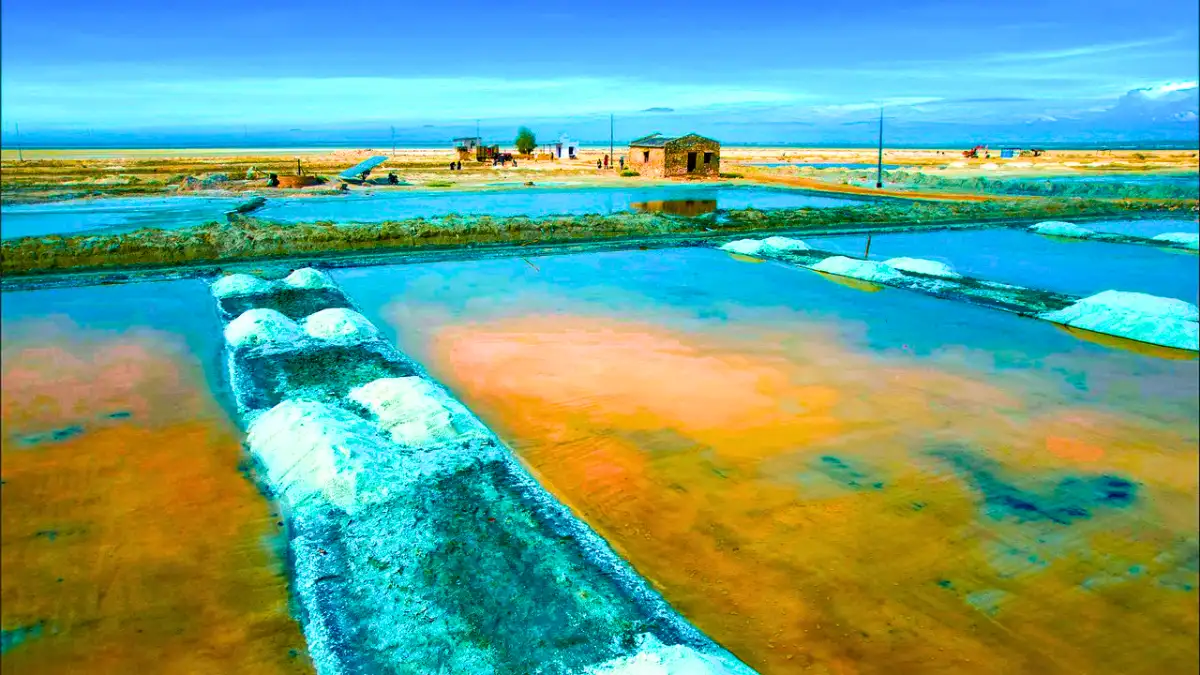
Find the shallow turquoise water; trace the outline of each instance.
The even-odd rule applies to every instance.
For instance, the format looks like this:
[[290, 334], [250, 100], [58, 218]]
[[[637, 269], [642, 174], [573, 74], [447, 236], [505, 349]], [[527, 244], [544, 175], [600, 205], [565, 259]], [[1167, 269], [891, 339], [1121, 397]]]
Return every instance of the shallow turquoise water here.
[[898, 653], [907, 673], [1081, 673], [1176, 672], [1195, 657], [1195, 488], [1199, 362], [1167, 359], [1089, 341], [1044, 322], [890, 288], [852, 287], [809, 270], [696, 248], [336, 270], [337, 280], [369, 318], [464, 400], [563, 498], [696, 624], [761, 672], [835, 671], [848, 662], [863, 674], [895, 672]]
[[53, 234], [102, 233], [130, 231], [145, 227], [174, 229], [202, 224], [211, 221], [225, 221], [225, 213], [246, 200], [242, 198], [224, 198], [181, 196], [164, 197], [126, 197], [85, 199], [39, 204], [25, 204], [0, 207], [0, 237], [5, 239], [29, 236], [41, 236]]
[[525, 215], [535, 217], [563, 214], [607, 214], [635, 210], [637, 204], [667, 201], [714, 201], [718, 209], [829, 207], [855, 205], [862, 201], [819, 196], [789, 189], [743, 186], [691, 186], [681, 185], [637, 188], [572, 187], [556, 188], [531, 188], [501, 191], [447, 191], [425, 190], [378, 192], [370, 195], [318, 196], [299, 199], [271, 200], [255, 214], [262, 218], [288, 222], [334, 221], [341, 222], [377, 222], [410, 218], [443, 216], [449, 214], [507, 216]]
[[[1200, 295], [1200, 259], [1193, 253], [1150, 246], [1056, 239], [1020, 230], [997, 228], [996, 229], [872, 235], [869, 253], [870, 259], [880, 261], [893, 257], [913, 257], [937, 260], [949, 264], [962, 274], [987, 280], [1084, 296], [1107, 290], [1133, 291], [1197, 302]], [[813, 248], [861, 257], [866, 251], [867, 235], [805, 238]], [[1162, 227], [1162, 231], [1195, 231], [1195, 224], [1187, 222], [1133, 224], [1129, 220], [1110, 223], [1086, 223], [1086, 227], [1101, 231]]]

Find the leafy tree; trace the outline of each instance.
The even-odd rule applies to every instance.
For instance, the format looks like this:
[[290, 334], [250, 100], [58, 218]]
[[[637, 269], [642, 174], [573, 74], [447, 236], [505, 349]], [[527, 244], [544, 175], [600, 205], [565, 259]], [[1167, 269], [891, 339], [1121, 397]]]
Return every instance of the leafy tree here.
[[517, 136], [515, 142], [516, 147], [519, 153], [524, 154], [529, 154], [533, 151], [537, 144], [535, 134], [528, 128], [523, 126], [518, 129]]

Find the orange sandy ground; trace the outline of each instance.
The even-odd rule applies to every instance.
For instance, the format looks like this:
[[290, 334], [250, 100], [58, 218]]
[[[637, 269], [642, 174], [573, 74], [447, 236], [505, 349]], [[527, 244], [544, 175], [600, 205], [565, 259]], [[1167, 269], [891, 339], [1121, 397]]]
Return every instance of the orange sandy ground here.
[[[41, 633], [12, 648], [3, 658], [3, 673], [312, 673], [301, 631], [289, 613], [287, 587], [280, 558], [270, 548], [279, 533], [277, 513], [238, 470], [240, 447], [237, 432], [207, 390], [199, 365], [172, 334], [135, 329], [125, 333], [99, 333], [48, 321], [36, 331], [37, 341], [6, 339], [3, 346], [2, 523], [2, 623], [6, 631], [44, 621]], [[62, 441], [27, 444], [21, 437], [73, 425], [82, 426], [82, 433]], [[127, 419], [109, 419], [110, 413], [131, 413]]]
[[[1154, 578], [1173, 566], [1156, 557], [1197, 529], [1197, 449], [1181, 438], [1178, 427], [1091, 409], [1055, 407], [1024, 392], [1020, 374], [1005, 374], [1005, 384], [907, 359], [855, 352], [816, 324], [803, 334], [690, 335], [653, 325], [556, 314], [552, 317], [450, 325], [431, 336], [434, 369], [513, 446], [539, 478], [588, 522], [698, 626], [762, 673], [1196, 673], [1198, 614], [1195, 593], [1159, 586]], [[972, 489], [923, 453], [938, 442], [962, 442], [1003, 463], [1005, 471], [1037, 477], [1059, 469], [1086, 475], [1108, 471], [1140, 482], [1139, 504], [1128, 512], [1107, 512], [1069, 526], [1065, 543], [1038, 547], [1036, 535], [1062, 533], [1064, 527], [996, 521], [982, 514]], [[888, 484], [886, 489], [853, 491], [831, 483], [798, 479], [825, 453], [865, 466]], [[1030, 546], [1052, 561], [1047, 568], [1002, 577], [1003, 549]], [[1133, 563], [1144, 565], [1147, 573], [1124, 582], [1085, 590], [1083, 580]], [[1010, 593], [992, 614], [967, 604], [965, 595], [990, 588]]]

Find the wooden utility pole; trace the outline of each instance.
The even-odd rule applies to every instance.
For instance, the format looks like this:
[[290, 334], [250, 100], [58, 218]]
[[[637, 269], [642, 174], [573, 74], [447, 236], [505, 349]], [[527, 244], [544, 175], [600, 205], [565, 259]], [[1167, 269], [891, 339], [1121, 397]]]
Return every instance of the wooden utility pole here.
[[882, 188], [882, 165], [883, 143], [883, 109], [882, 106], [880, 110], [879, 127], [879, 141], [878, 154], [877, 177], [877, 189]]
[[616, 160], [614, 156], [614, 115], [610, 113], [610, 143], [609, 166], [615, 168], [616, 164]]
[[390, 127], [391, 129], [392, 153], [392, 157], [394, 158], [396, 153], [395, 132], [395, 128], [394, 125]]
[[20, 162], [23, 162], [23, 155], [22, 148], [19, 131], [19, 123], [14, 123], [16, 135], [16, 141], [18, 153], [18, 158]]

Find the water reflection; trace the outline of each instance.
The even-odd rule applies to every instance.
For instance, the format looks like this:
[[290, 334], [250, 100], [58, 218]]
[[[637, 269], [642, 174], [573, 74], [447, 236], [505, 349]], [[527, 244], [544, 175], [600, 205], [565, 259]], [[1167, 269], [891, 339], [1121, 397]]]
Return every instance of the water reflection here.
[[[237, 469], [241, 459], [239, 434], [206, 385], [204, 370], [189, 342], [198, 338], [163, 329], [190, 323], [170, 311], [171, 300], [161, 303], [157, 326], [132, 324], [119, 329], [90, 327], [66, 315], [40, 316], [26, 312], [34, 306], [66, 312], [78, 300], [118, 322], [138, 292], [170, 297], [165, 283], [152, 291], [130, 291], [133, 287], [6, 295], [1, 366], [4, 386], [0, 456], [3, 543], [2, 620], [5, 633], [4, 672], [71, 673], [311, 673], [303, 638], [288, 609], [287, 584], [279, 554], [269, 546], [281, 544], [279, 516]], [[206, 301], [200, 284], [191, 303]], [[214, 324], [209, 342], [220, 336]]]
[[662, 200], [630, 203], [632, 209], [644, 212], [657, 212], [690, 217], [715, 212], [717, 208], [717, 200], [696, 199], [676, 199], [674, 200]]

